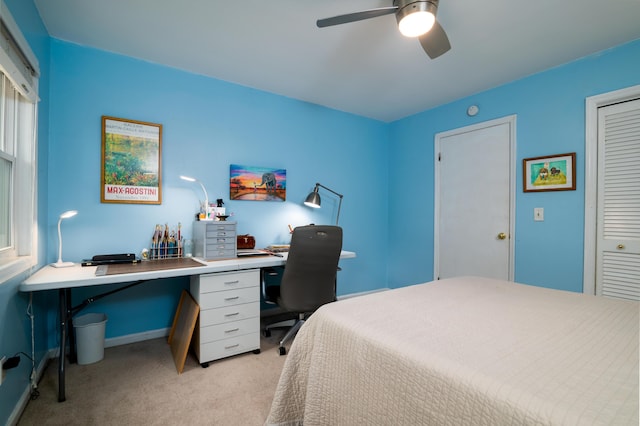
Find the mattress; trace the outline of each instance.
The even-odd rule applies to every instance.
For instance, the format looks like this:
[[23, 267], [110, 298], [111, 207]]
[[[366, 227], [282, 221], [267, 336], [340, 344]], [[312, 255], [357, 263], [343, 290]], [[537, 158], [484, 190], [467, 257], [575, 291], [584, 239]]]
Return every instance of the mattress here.
[[289, 352], [266, 423], [270, 425], [604, 425], [638, 425], [639, 375], [639, 302], [611, 299], [477, 277], [464, 277], [442, 280], [348, 299], [322, 306], [301, 328]]

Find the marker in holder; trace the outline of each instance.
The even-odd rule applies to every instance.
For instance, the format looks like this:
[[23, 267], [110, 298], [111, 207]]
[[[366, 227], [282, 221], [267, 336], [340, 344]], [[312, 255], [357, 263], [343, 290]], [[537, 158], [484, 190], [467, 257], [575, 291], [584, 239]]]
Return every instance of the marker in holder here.
[[181, 233], [181, 224], [178, 222], [177, 230], [175, 229], [170, 230], [168, 224], [165, 224], [163, 228], [160, 224], [156, 224], [152, 237], [151, 246], [148, 251], [148, 259], [151, 260], [179, 258], [183, 257], [183, 239]]

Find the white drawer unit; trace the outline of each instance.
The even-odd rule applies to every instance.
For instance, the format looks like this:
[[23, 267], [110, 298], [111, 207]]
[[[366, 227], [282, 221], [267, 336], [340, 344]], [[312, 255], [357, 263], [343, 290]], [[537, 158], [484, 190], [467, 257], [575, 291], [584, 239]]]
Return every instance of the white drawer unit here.
[[190, 292], [200, 307], [200, 311], [193, 338], [192, 345], [200, 363], [203, 367], [207, 367], [210, 361], [246, 352], [252, 351], [256, 354], [260, 352], [260, 273], [258, 269], [252, 269], [243, 271], [206, 274], [191, 277], [190, 286]]
[[193, 225], [194, 256], [209, 260], [216, 260], [237, 258], [237, 241], [236, 222], [218, 221], [195, 221]]

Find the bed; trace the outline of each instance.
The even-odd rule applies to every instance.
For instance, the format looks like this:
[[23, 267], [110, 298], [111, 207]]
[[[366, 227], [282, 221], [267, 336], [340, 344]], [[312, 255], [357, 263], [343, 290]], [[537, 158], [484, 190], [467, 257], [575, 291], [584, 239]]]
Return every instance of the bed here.
[[639, 303], [580, 294], [484, 278], [464, 277], [449, 279], [351, 298], [323, 306], [301, 328], [288, 354], [266, 424], [273, 425], [571, 425], [639, 425]]

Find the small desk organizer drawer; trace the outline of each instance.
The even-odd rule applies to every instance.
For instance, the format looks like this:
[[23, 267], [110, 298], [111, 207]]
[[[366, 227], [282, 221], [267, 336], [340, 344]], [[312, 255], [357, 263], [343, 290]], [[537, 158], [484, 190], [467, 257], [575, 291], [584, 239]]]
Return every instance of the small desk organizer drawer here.
[[221, 224], [215, 221], [207, 224], [205, 234], [206, 238], [214, 240], [220, 238], [228, 239], [226, 238], [236, 237], [236, 222], [225, 222]]
[[216, 260], [233, 258], [237, 257], [236, 222], [218, 221], [195, 221], [193, 226], [194, 256], [209, 260]]

